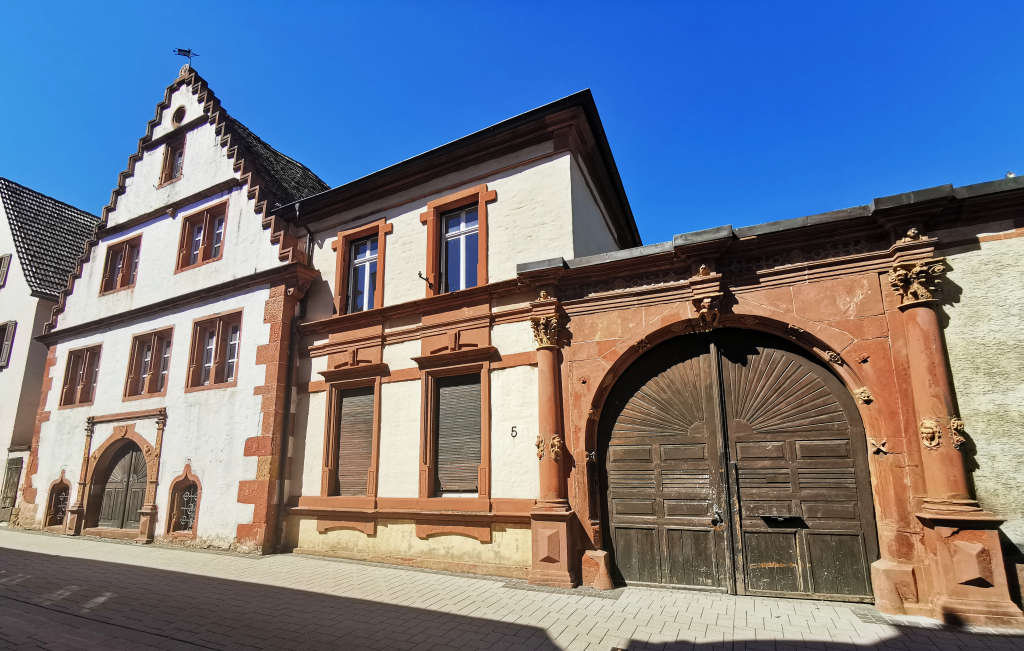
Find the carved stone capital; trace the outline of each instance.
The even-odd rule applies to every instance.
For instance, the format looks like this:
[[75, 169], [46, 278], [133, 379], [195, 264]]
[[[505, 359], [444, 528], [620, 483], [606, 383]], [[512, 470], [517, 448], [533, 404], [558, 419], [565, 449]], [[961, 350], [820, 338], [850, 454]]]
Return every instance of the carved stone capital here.
[[552, 315], [541, 317], [533, 317], [530, 321], [533, 334], [538, 347], [551, 346], [559, 346], [562, 339], [562, 329], [565, 324], [565, 318], [560, 312]]
[[941, 287], [947, 267], [944, 259], [929, 260], [910, 264], [898, 264], [893, 266], [888, 276], [891, 287], [899, 296], [903, 305], [940, 299]]

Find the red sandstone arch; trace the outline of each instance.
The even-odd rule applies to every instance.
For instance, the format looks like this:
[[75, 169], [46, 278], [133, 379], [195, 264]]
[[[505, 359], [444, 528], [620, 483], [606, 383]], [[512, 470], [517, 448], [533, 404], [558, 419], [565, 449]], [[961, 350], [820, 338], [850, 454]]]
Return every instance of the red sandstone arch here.
[[[50, 483], [47, 493], [47, 498], [43, 520], [43, 527], [47, 529], [57, 530], [61, 530], [66, 526], [67, 510], [70, 506], [71, 483], [65, 478], [65, 470], [62, 468], [59, 478]], [[65, 514], [60, 522], [50, 523], [55, 505], [55, 500], [57, 496], [55, 491], [66, 491], [67, 496], [67, 500], [65, 504]]]
[[146, 462], [147, 474], [147, 488], [143, 508], [153, 515], [141, 518], [139, 540], [152, 540], [151, 524], [155, 522], [155, 481], [159, 465], [159, 451], [148, 441], [135, 431], [135, 423], [115, 426], [111, 434], [90, 456], [89, 468], [85, 478], [86, 488], [85, 521], [86, 528], [95, 527], [102, 500], [102, 485], [97, 485], [96, 478], [106, 477], [112, 469], [111, 464], [116, 454], [124, 445], [135, 444], [141, 451]]

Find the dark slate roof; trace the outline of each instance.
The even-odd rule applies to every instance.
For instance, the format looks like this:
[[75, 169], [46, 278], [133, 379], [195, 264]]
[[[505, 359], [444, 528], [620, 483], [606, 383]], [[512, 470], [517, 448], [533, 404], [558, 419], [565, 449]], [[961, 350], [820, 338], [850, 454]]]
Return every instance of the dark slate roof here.
[[257, 136], [237, 119], [229, 116], [227, 120], [227, 128], [242, 140], [241, 144], [246, 153], [245, 159], [258, 167], [264, 182], [271, 185], [270, 190], [283, 205], [326, 190], [330, 187], [307, 167], [278, 151]]
[[10, 226], [18, 258], [24, 271], [27, 282], [33, 294], [54, 300], [66, 286], [70, 274], [76, 269], [79, 258], [84, 252], [88, 241], [95, 236], [99, 218], [91, 214], [4, 178], [0, 177], [0, 195]]

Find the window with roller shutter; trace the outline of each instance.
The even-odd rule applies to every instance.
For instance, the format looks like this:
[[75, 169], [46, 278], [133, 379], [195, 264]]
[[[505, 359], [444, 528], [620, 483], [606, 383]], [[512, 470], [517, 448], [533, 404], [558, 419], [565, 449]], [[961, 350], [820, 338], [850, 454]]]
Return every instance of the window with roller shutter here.
[[338, 391], [338, 398], [336, 430], [337, 441], [336, 448], [338, 452], [336, 461], [337, 479], [335, 494], [343, 496], [361, 496], [367, 494], [369, 473], [372, 451], [374, 400], [374, 386], [369, 386]]
[[480, 375], [443, 377], [436, 379], [435, 410], [436, 436], [436, 490], [442, 495], [452, 493], [474, 493], [478, 491], [478, 471], [481, 460], [481, 406]]

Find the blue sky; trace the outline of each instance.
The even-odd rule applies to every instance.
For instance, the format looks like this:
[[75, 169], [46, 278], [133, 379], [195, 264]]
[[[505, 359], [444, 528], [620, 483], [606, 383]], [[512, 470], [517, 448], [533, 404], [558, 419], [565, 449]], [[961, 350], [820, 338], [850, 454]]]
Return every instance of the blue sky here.
[[874, 3], [440, 2], [349, 3], [5, 3], [0, 55], [5, 80], [0, 95], [0, 174], [98, 214], [182, 60], [170, 54], [174, 47], [190, 47], [202, 54], [194, 63], [229, 112], [274, 146], [305, 163], [333, 187], [585, 87], [592, 89], [645, 244], [665, 240], [672, 234], [727, 223], [738, 226], [823, 212], [869, 202], [874, 197], [947, 183], [962, 185], [1024, 172], [1021, 65], [1024, 3]]

